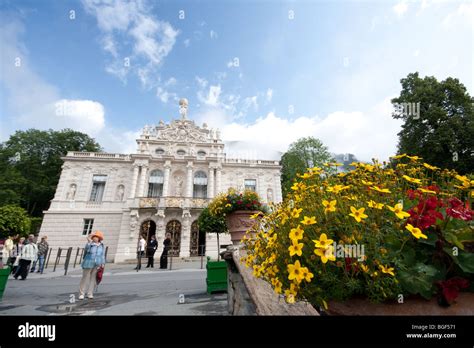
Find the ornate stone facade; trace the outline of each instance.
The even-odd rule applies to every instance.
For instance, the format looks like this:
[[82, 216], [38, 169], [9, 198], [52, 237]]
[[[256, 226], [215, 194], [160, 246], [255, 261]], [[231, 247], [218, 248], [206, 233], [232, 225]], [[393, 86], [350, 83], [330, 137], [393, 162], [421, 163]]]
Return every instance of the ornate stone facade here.
[[[275, 161], [236, 159], [226, 158], [219, 130], [209, 129], [205, 123], [200, 127], [187, 118], [187, 102], [180, 101], [181, 118], [168, 124], [160, 121], [158, 126], [145, 126], [137, 142], [137, 153], [130, 155], [107, 153], [70, 152], [63, 158], [64, 163], [54, 199], [44, 217], [40, 235], [47, 235], [51, 247], [82, 247], [86, 240], [85, 235], [91, 230], [101, 230], [105, 236], [105, 242], [109, 247], [108, 259], [118, 262], [134, 258], [139, 234], [156, 235], [160, 248], [157, 255], [161, 253], [162, 244], [166, 231], [172, 229], [176, 247], [175, 254], [184, 257], [200, 254], [205, 244], [206, 255], [217, 255], [216, 239], [211, 235], [199, 238], [195, 222], [202, 210], [217, 193], [225, 191], [230, 187], [244, 188], [246, 182], [254, 182], [256, 191], [265, 202], [278, 202], [282, 200], [279, 163]], [[221, 243], [230, 245], [230, 239], [227, 235]]]

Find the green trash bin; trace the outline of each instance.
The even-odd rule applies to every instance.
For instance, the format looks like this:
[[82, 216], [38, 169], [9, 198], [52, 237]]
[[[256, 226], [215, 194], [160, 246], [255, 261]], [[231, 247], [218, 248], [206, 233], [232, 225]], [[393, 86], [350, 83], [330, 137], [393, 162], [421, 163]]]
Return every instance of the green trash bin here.
[[216, 291], [227, 291], [227, 266], [226, 261], [210, 261], [209, 257], [206, 265], [207, 273], [206, 285], [207, 283], [207, 293], [210, 294]]
[[0, 269], [0, 300], [2, 299], [3, 295], [3, 294], [5, 290], [9, 275], [10, 275], [11, 269], [10, 267], [8, 267]]

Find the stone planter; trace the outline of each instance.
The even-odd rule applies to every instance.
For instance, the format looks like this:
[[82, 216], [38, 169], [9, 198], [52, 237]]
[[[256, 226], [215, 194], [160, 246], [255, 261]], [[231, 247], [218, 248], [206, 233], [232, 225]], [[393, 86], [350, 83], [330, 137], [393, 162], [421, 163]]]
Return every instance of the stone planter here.
[[448, 307], [443, 307], [438, 304], [436, 297], [429, 300], [419, 297], [414, 297], [406, 298], [403, 305], [395, 301], [388, 303], [373, 303], [366, 299], [352, 299], [342, 302], [328, 301], [328, 310], [323, 313], [330, 315], [346, 315], [350, 316], [365, 315], [369, 316], [376, 315], [386, 316], [389, 315], [430, 315], [434, 316], [451, 315], [474, 315], [474, 293], [460, 292], [455, 304]]
[[231, 240], [234, 245], [239, 245], [241, 240], [244, 236], [247, 230], [252, 227], [256, 220], [250, 219], [250, 216], [260, 212], [259, 211], [237, 210], [226, 216], [226, 221], [227, 227], [231, 236]]
[[2, 299], [6, 286], [9, 275], [10, 275], [11, 269], [10, 267], [8, 267], [0, 269], [0, 300]]

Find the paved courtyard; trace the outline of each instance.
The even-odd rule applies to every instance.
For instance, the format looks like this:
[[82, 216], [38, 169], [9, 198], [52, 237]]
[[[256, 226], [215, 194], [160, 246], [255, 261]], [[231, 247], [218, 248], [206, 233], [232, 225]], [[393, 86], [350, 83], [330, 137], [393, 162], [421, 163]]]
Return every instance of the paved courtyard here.
[[[205, 282], [206, 276], [206, 270], [200, 268], [200, 264], [196, 263], [185, 264], [175, 264], [173, 270], [146, 269], [136, 272], [132, 264], [121, 265], [107, 264], [102, 283], [99, 286], [94, 299], [77, 300], [78, 294], [78, 288], [82, 270], [78, 267], [69, 271], [68, 275], [64, 276], [64, 269], [58, 268], [55, 273], [49, 268], [43, 275], [31, 273], [25, 281], [16, 280], [10, 276], [3, 298], [0, 302], [0, 315], [227, 315], [227, 293], [207, 294]], [[185, 303], [179, 303], [179, 294], [184, 294]]]

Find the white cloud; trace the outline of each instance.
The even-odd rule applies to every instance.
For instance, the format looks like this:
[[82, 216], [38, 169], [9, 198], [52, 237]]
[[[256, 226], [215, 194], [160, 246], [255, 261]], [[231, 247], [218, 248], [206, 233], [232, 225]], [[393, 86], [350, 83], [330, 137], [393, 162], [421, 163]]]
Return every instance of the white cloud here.
[[205, 97], [201, 91], [198, 92], [198, 100], [208, 106], [217, 107], [219, 103], [219, 97], [221, 93], [221, 86], [219, 85], [210, 85], [209, 90], [206, 97]]
[[195, 78], [200, 88], [202, 89], [206, 88], [206, 87], [208, 83], [208, 81], [206, 79], [202, 78], [198, 77], [200, 76], [195, 76]]
[[472, 23], [474, 23], [474, 2], [468, 3], [462, 3], [458, 6], [456, 10], [446, 15], [441, 24], [445, 27], [451, 27], [455, 24], [460, 23], [465, 23], [472, 29]]
[[[69, 128], [82, 132], [96, 138], [99, 143], [104, 146], [106, 151], [128, 152], [132, 145], [135, 151], [134, 141], [130, 143], [131, 134], [136, 135], [128, 130], [120, 130], [106, 124], [106, 112], [104, 106], [99, 101], [79, 99], [69, 99], [62, 97], [59, 89], [46, 81], [35, 72], [27, 50], [22, 43], [21, 36], [24, 32], [24, 26], [20, 21], [11, 20], [0, 23], [0, 41], [2, 45], [0, 52], [0, 86], [5, 89], [6, 98], [2, 100], [1, 113], [2, 111], [0, 141], [4, 141], [17, 130], [25, 130], [31, 128], [43, 130], [51, 129], [58, 130]], [[21, 65], [16, 68], [15, 63], [16, 58], [21, 58]]]
[[190, 46], [190, 39], [185, 39], [183, 42], [183, 43], [186, 48]]
[[[400, 129], [401, 121], [392, 119], [391, 114], [392, 108], [390, 102], [391, 98], [387, 98], [367, 112], [347, 112], [339, 111], [328, 114], [325, 118], [300, 116], [293, 120], [289, 120], [270, 113], [250, 124], [241, 124], [234, 122], [229, 123], [229, 115], [209, 112], [213, 122], [222, 129], [222, 138], [230, 142], [246, 142], [249, 149], [257, 149], [259, 159], [264, 159], [274, 155], [278, 152], [285, 152], [291, 143], [302, 137], [313, 136], [321, 140], [333, 153], [353, 153], [361, 160], [369, 160], [374, 157], [383, 160], [396, 152], [396, 146], [398, 141], [397, 134]], [[273, 156], [268, 159], [278, 159]]]
[[172, 86], [176, 85], [177, 81], [176, 78], [172, 77], [170, 78], [165, 82], [165, 86]]
[[216, 31], [212, 30], [210, 30], [210, 34], [209, 34], [211, 39], [217, 39], [218, 37], [218, 35]]
[[178, 98], [178, 97], [176, 93], [170, 92], [159, 86], [160, 87], [157, 87], [156, 95], [162, 102], [166, 104], [169, 100], [170, 98], [177, 102]]
[[267, 102], [271, 102], [273, 94], [273, 90], [270, 88], [268, 88], [266, 92], [266, 98]]
[[[149, 14], [147, 2], [139, 0], [126, 1], [122, 0], [111, 1], [89, 0], [83, 0], [82, 2], [86, 11], [97, 19], [98, 26], [102, 33], [102, 40], [103, 49], [111, 54], [113, 58], [107, 65], [106, 71], [118, 77], [125, 82], [129, 71], [135, 71], [144, 87], [151, 88], [157, 85], [157, 70], [163, 60], [171, 51], [175, 43], [179, 31], [174, 29], [168, 22], [157, 20]], [[123, 36], [127, 37], [132, 42], [132, 49], [127, 49], [123, 44]], [[130, 68], [124, 67], [123, 60], [118, 56], [131, 58]]]
[[401, 0], [392, 8], [395, 13], [396, 13], [398, 17], [401, 17], [405, 14], [408, 9], [408, 5], [406, 0]]

